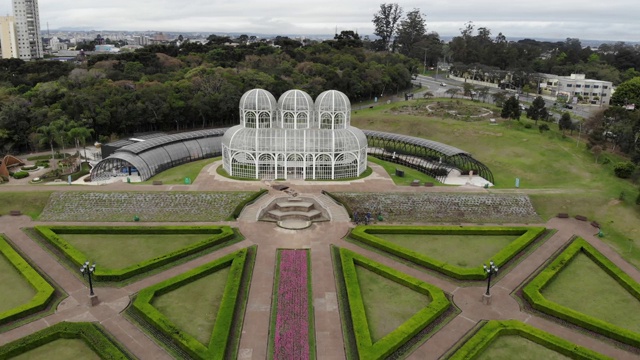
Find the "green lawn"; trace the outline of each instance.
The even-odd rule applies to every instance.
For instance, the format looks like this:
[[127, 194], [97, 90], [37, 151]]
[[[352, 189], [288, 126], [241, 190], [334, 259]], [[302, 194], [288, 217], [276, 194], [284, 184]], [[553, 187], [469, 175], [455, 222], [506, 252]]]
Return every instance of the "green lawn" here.
[[198, 242], [210, 237], [210, 234], [137, 234], [133, 235], [125, 234], [112, 235], [108, 234], [60, 234], [61, 237], [87, 256], [89, 260], [106, 269], [121, 269], [168, 253]]
[[170, 320], [180, 328], [192, 336], [204, 345], [208, 346], [215, 323], [216, 318], [230, 269], [230, 267], [227, 267], [187, 284], [165, 294], [159, 296], [153, 300], [152, 305], [162, 313]]
[[[373, 342], [377, 341], [395, 329], [423, 308], [429, 305], [430, 301], [428, 296], [415, 291], [407, 287], [364, 268], [360, 266], [356, 266], [356, 271], [371, 336]], [[391, 296], [393, 297], [393, 301], [389, 301]]]
[[94, 360], [99, 360], [102, 358], [97, 354], [81, 339], [58, 339], [12, 358], [14, 360], [67, 360], [71, 359]]
[[[401, 165], [381, 160], [372, 156], [368, 156], [368, 162], [374, 163], [382, 166], [389, 175], [396, 185], [405, 186], [410, 186], [413, 180], [420, 180], [421, 183], [430, 182], [437, 186], [444, 185], [438, 181], [434, 178], [426, 174], [414, 169]], [[395, 170], [398, 169], [404, 171], [404, 177], [396, 176]]]
[[190, 178], [192, 183], [194, 182], [201, 171], [204, 167], [216, 161], [221, 159], [221, 157], [216, 157], [212, 158], [194, 161], [189, 163], [177, 166], [164, 171], [154, 176], [143, 182], [137, 183], [138, 184], [151, 184], [155, 181], [161, 181], [165, 184], [184, 184], [184, 178]]
[[0, 313], [11, 309], [28, 302], [36, 295], [36, 291], [28, 282], [13, 266], [5, 257], [1, 252], [0, 254]]
[[633, 296], [583, 253], [578, 253], [541, 292], [546, 299], [575, 310], [640, 334], [640, 301]]
[[523, 360], [537, 360], [541, 359], [550, 360], [562, 360], [570, 358], [525, 338], [517, 335], [505, 335], [497, 337], [475, 360], [510, 360], [514, 359]]
[[[425, 106], [425, 99], [377, 106], [373, 109], [361, 109], [352, 115], [351, 125], [364, 129], [391, 132], [419, 137], [452, 145], [470, 153], [490, 168], [495, 178], [495, 192], [515, 189], [515, 178], [520, 178], [520, 189], [530, 195], [536, 210], [546, 219], [560, 212], [584, 215], [600, 223], [605, 233], [603, 240], [611, 245], [626, 259], [640, 269], [640, 214], [640, 207], [634, 204], [639, 188], [627, 180], [617, 178], [613, 173], [614, 164], [623, 160], [620, 156], [607, 152], [601, 155], [599, 164], [584, 145], [585, 138], [584, 133], [579, 142], [576, 133], [563, 137], [556, 124], [549, 124], [551, 131], [540, 133], [532, 121], [523, 117], [521, 121], [506, 121], [496, 116], [499, 125], [490, 125], [488, 121], [467, 122], [456, 120], [408, 114], [404, 106]], [[491, 105], [480, 102], [474, 102], [478, 106], [500, 111]], [[428, 102], [452, 100], [439, 98]], [[525, 128], [525, 124], [534, 125], [529, 129]], [[459, 100], [467, 104], [472, 102], [466, 100]], [[602, 164], [605, 157], [609, 164]], [[619, 195], [624, 193], [622, 203]]]
[[19, 210], [24, 214], [29, 216], [33, 219], [37, 219], [47, 203], [52, 192], [50, 191], [35, 191], [33, 192], [0, 192], [0, 215], [7, 215], [12, 210]]
[[474, 268], [489, 260], [503, 248], [519, 237], [518, 236], [510, 235], [426, 235], [404, 234], [375, 234], [375, 236], [424, 255], [456, 266], [468, 268]]

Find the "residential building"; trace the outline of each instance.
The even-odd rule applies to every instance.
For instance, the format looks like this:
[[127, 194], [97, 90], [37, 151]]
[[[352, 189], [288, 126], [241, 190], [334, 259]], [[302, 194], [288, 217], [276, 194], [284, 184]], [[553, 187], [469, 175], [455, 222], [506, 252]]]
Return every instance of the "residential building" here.
[[17, 48], [18, 57], [23, 60], [38, 59], [43, 57], [43, 48], [42, 39], [40, 35], [40, 23], [38, 5], [38, 0], [13, 0], [13, 13], [15, 21], [15, 26], [18, 49]]
[[5, 16], [0, 18], [0, 44], [2, 56], [3, 59], [14, 58], [18, 58], [17, 45], [17, 39], [15, 29], [15, 20], [13, 16]]

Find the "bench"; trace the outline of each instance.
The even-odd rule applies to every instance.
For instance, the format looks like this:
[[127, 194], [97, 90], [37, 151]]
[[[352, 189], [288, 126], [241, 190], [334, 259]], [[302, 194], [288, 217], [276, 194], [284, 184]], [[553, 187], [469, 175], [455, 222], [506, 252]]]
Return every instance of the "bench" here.
[[559, 218], [569, 218], [569, 214], [567, 213], [558, 213], [557, 216]]
[[156, 180], [151, 184], [156, 185], [161, 185], [164, 183], [161, 181]]
[[582, 221], [587, 221], [587, 217], [582, 215], [575, 215], [575, 219]]
[[592, 220], [591, 225], [594, 227], [599, 229], [600, 228], [600, 224], [598, 222], [594, 221], [593, 222]]
[[420, 184], [420, 180], [414, 180], [411, 182], [411, 186], [419, 186]]
[[9, 215], [14, 216], [18, 216], [22, 215], [21, 211], [19, 210], [11, 210], [9, 213]]
[[430, 182], [425, 182], [424, 186], [427, 187], [433, 187], [434, 185], [434, 183]]

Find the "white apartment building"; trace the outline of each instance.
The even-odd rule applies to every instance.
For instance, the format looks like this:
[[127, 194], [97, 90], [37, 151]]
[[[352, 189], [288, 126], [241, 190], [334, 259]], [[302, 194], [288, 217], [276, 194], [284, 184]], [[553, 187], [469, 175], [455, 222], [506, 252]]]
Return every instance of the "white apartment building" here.
[[13, 16], [5, 16], [0, 18], [0, 42], [1, 54], [3, 59], [14, 58], [18, 58], [18, 53], [17, 38], [15, 30], [15, 20]]
[[15, 26], [17, 41], [17, 48], [18, 57], [23, 60], [38, 59], [43, 57], [43, 48], [42, 39], [40, 35], [40, 23], [38, 5], [38, 0], [12, 0], [13, 4], [13, 13], [15, 21]]
[[569, 76], [559, 76], [546, 79], [546, 86], [554, 95], [567, 97], [569, 102], [575, 102], [581, 97], [582, 102], [594, 105], [605, 105], [609, 104], [612, 92], [612, 82], [589, 79], [586, 79], [585, 74], [572, 74]]

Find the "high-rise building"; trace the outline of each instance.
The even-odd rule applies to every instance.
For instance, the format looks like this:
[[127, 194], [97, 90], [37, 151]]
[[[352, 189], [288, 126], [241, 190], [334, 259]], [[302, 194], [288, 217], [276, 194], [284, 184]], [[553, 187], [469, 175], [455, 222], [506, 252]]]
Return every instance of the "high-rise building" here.
[[17, 52], [20, 59], [26, 60], [43, 58], [43, 48], [42, 39], [40, 35], [40, 23], [38, 5], [38, 0], [12, 0], [13, 4], [13, 11], [15, 22], [15, 27], [18, 47]]
[[0, 18], [0, 45], [2, 57], [3, 59], [12, 58], [18, 58], [17, 45], [17, 39], [15, 29], [15, 21], [13, 16], [5, 16]]

